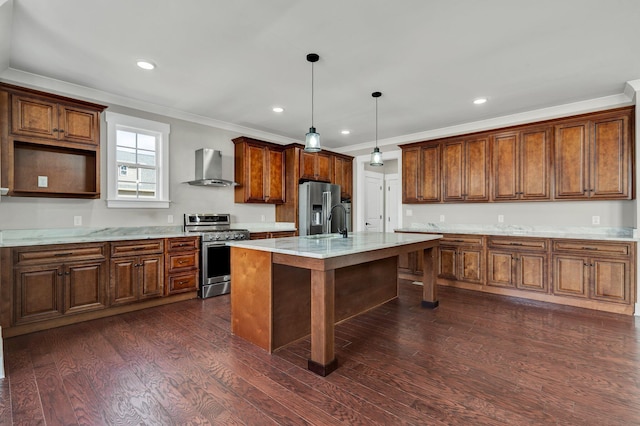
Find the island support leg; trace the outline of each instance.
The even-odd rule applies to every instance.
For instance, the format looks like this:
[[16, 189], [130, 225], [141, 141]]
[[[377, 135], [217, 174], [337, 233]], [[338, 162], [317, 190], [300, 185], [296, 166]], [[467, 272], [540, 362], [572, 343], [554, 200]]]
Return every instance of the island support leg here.
[[311, 359], [308, 360], [308, 369], [313, 372], [322, 376], [326, 376], [337, 368], [337, 360], [335, 357], [334, 338], [335, 316], [335, 270], [321, 271], [315, 270], [311, 270]]
[[434, 247], [423, 250], [423, 294], [422, 307], [432, 309], [438, 307], [437, 287], [436, 282], [436, 271], [435, 258], [436, 250]]

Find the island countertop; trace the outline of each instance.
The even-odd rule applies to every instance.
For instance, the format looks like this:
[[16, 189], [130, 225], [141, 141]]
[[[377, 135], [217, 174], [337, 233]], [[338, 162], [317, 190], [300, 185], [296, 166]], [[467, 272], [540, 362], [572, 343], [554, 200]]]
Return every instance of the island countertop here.
[[414, 243], [430, 241], [442, 238], [442, 235], [423, 234], [358, 232], [352, 233], [346, 238], [338, 234], [327, 234], [269, 239], [227, 242], [228, 246], [311, 258], [324, 259], [400, 246]]

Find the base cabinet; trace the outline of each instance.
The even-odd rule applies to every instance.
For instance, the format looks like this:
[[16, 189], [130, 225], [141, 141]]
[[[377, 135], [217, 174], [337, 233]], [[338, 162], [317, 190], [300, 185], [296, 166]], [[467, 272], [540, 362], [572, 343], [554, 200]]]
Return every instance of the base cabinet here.
[[164, 241], [160, 239], [111, 243], [110, 291], [110, 302], [112, 306], [134, 302], [144, 299], [162, 296], [164, 287]]
[[531, 238], [523, 239], [500, 237], [488, 237], [487, 264], [487, 286], [509, 288], [546, 293], [548, 292], [548, 255], [549, 245], [547, 240]]
[[440, 245], [438, 251], [438, 277], [452, 280], [476, 283], [484, 283], [484, 267], [485, 265], [483, 236], [448, 235], [440, 240]]
[[181, 293], [198, 290], [199, 278], [199, 257], [200, 237], [186, 237], [184, 238], [174, 238], [166, 240], [165, 255], [165, 294], [168, 295]]

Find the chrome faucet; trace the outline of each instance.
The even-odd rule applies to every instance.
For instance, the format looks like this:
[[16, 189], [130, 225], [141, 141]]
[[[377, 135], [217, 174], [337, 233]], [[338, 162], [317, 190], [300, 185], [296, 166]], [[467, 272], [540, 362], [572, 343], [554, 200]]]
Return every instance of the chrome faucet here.
[[343, 212], [343, 217], [344, 229], [342, 230], [338, 229], [338, 233], [342, 235], [344, 239], [348, 237], [347, 214], [347, 212], [345, 208], [342, 204], [337, 204], [332, 207], [331, 207], [329, 216], [328, 220], [331, 221], [333, 214], [333, 210], [337, 207], [338, 207], [342, 208]]

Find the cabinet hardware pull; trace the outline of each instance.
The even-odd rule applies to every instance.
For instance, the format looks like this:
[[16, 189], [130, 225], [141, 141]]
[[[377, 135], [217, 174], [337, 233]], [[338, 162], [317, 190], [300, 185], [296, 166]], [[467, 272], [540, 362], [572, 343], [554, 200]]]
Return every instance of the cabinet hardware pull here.
[[517, 246], [522, 246], [523, 244], [524, 243], [512, 242], [511, 241], [510, 245]]
[[598, 248], [594, 247], [583, 247], [584, 250], [598, 250]]
[[463, 240], [453, 240], [453, 242], [456, 242], [461, 243], [465, 241]]
[[70, 275], [70, 272], [66, 271], [68, 272], [65, 272], [65, 275]]
[[142, 250], [146, 249], [146, 247], [133, 247], [133, 250]]
[[58, 276], [62, 276], [64, 274], [62, 272], [58, 272], [57, 274]]
[[69, 256], [73, 254], [73, 252], [66, 252], [62, 253], [55, 253], [54, 256], [60, 257], [65, 256]]

